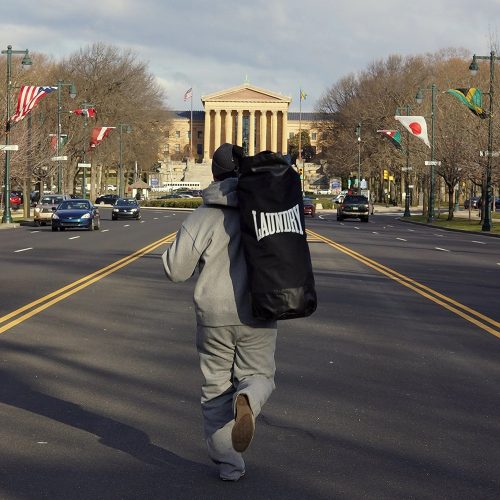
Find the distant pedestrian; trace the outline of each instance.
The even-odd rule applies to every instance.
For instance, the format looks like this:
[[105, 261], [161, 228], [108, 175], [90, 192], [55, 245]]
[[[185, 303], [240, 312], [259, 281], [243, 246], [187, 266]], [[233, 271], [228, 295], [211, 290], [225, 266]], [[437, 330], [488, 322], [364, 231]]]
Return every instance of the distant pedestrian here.
[[167, 277], [175, 282], [186, 281], [198, 270], [198, 276], [194, 292], [194, 298], [197, 326], [197, 346], [204, 382], [202, 387], [201, 404], [204, 422], [204, 430], [209, 456], [218, 465], [220, 479], [234, 481], [245, 475], [245, 465], [242, 454], [249, 446], [255, 432], [255, 419], [274, 389], [275, 363], [274, 359], [277, 331], [276, 321], [260, 321], [253, 318], [246, 261], [241, 242], [240, 217], [237, 198], [237, 178], [238, 161], [243, 155], [242, 148], [225, 143], [214, 152], [212, 164], [213, 183], [202, 192], [203, 204], [183, 222], [173, 243], [161, 257]]

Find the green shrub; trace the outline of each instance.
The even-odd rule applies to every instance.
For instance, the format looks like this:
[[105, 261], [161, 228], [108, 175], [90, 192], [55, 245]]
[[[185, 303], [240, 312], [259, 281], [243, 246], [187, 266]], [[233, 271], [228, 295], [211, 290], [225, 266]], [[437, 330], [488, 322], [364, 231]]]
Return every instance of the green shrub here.
[[145, 200], [141, 205], [145, 207], [160, 207], [183, 208], [189, 208], [194, 209], [199, 207], [203, 203], [202, 198], [172, 198], [169, 199]]
[[320, 198], [316, 199], [315, 203], [321, 203], [324, 210], [325, 209], [330, 209], [334, 208], [333, 205], [332, 198], [330, 197], [318, 197]]

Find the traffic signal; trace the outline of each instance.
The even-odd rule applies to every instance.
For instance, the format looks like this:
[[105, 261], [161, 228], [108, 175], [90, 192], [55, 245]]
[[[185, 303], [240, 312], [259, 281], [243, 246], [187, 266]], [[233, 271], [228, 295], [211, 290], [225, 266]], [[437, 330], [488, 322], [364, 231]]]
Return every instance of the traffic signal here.
[[388, 170], [385, 170], [384, 168], [383, 173], [383, 178], [384, 180], [388, 180], [389, 178], [389, 174]]

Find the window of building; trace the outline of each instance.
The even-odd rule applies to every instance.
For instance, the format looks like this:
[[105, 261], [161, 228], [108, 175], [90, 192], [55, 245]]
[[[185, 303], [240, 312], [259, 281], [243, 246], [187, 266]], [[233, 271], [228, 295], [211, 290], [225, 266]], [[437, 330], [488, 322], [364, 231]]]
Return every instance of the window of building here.
[[289, 139], [293, 139], [295, 135], [293, 132], [289, 132]]
[[163, 152], [165, 153], [169, 153], [169, 145], [167, 144], [163, 146]]
[[175, 133], [175, 137], [178, 138], [180, 138], [180, 132], [178, 129]]
[[180, 152], [180, 144], [176, 144], [175, 146], [175, 150], [177, 153]]
[[311, 140], [316, 141], [317, 139], [317, 134], [316, 132], [312, 132], [311, 135]]
[[203, 154], [203, 144], [198, 143], [197, 146], [197, 155], [200, 156]]
[[203, 137], [203, 133], [200, 129], [197, 133], [197, 138], [200, 139]]

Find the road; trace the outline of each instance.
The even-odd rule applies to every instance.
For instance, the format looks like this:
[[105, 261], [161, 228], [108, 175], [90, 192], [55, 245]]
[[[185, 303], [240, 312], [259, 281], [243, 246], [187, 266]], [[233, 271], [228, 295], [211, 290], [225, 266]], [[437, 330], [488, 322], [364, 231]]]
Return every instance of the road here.
[[0, 308], [0, 416], [0, 498], [5, 499], [113, 498], [217, 499], [498, 498], [500, 494], [500, 323], [500, 239], [437, 230], [401, 222], [391, 215], [375, 215], [368, 224], [352, 220], [338, 223], [331, 214], [306, 220], [319, 300], [318, 311], [309, 318], [280, 322], [277, 352], [277, 389], [259, 417], [254, 442], [246, 454], [247, 476], [237, 483], [222, 483], [206, 456], [199, 409], [200, 377], [194, 343], [195, 322], [191, 297], [194, 281], [172, 285], [163, 275], [160, 257], [187, 212], [144, 210], [142, 221], [111, 221], [109, 209], [102, 209], [101, 231], [52, 233], [50, 229], [29, 227], [0, 231], [0, 268], [2, 288]]

